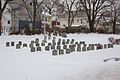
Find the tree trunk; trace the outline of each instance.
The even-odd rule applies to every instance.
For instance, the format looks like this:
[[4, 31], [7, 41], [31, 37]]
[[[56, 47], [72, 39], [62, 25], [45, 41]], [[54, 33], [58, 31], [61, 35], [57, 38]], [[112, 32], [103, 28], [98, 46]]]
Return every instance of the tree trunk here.
[[94, 34], [94, 22], [90, 21], [89, 22], [89, 26], [91, 34], [93, 32]]
[[113, 24], [113, 34], [116, 34], [116, 21], [114, 21]]

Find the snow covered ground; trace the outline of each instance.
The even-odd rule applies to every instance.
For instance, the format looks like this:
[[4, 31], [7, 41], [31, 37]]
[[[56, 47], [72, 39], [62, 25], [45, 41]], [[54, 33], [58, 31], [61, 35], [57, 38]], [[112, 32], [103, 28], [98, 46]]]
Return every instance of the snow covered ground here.
[[[22, 35], [24, 36], [17, 35], [19, 36], [0, 36], [0, 80], [119, 80], [120, 78], [120, 61], [113, 61], [103, 62], [103, 60], [109, 58], [113, 57], [117, 57], [120, 58], [120, 47], [119, 45], [115, 45], [114, 48], [108, 49], [98, 50], [82, 52], [74, 52], [70, 54], [63, 55], [57, 56], [52, 56], [51, 51], [49, 52], [43, 52], [45, 51], [39, 52], [31, 53], [29, 49], [25, 48], [19, 49], [21, 50], [16, 50], [15, 47], [9, 47], [11, 48], [5, 47], [5, 43], [8, 41], [13, 41], [18, 42], [16, 41], [21, 41], [25, 42], [30, 43], [30, 41], [35, 39], [36, 38], [43, 40], [43, 35], [28, 36]], [[97, 34], [71, 34], [66, 38], [75, 39], [76, 41], [80, 41], [85, 40], [87, 44], [88, 43], [109, 43], [108, 40], [109, 36], [110, 37], [120, 38], [120, 35], [113, 35], [107, 34], [109, 35]]]

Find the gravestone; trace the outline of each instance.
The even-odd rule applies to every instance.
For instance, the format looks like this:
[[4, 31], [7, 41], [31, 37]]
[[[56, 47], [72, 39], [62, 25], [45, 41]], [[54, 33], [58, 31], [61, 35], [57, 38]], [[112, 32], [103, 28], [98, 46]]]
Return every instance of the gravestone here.
[[52, 53], [53, 57], [54, 56], [58, 54], [58, 51], [57, 50], [53, 50]]
[[35, 52], [35, 47], [31, 47], [30, 50], [31, 48], [31, 52]]
[[85, 44], [85, 41], [80, 41], [80, 44]]
[[30, 43], [29, 46], [30, 48], [34, 47], [33, 43]]
[[108, 38], [108, 40], [111, 44], [115, 44], [115, 39], [113, 37], [109, 37], [111, 38]]
[[37, 48], [39, 46], [41, 45], [38, 43], [36, 43]]
[[67, 45], [63, 45], [63, 49], [67, 49]]
[[98, 50], [99, 49], [103, 49], [103, 46], [101, 44], [97, 44], [96, 49]]
[[24, 42], [23, 47], [27, 47], [27, 44], [25, 43]]
[[87, 47], [87, 51], [90, 51], [90, 47]]
[[38, 46], [37, 49], [37, 51], [41, 51], [41, 47]]
[[54, 47], [56, 44], [56, 42], [53, 42]]
[[104, 49], [108, 48], [107, 47], [107, 44], [104, 44]]
[[59, 55], [60, 55], [64, 54], [64, 50], [63, 49], [59, 49]]
[[57, 46], [57, 49], [61, 49], [61, 46]]
[[113, 48], [113, 44], [108, 44], [108, 48]]
[[45, 46], [45, 43], [43, 42], [42, 41], [41, 46]]
[[36, 41], [31, 41], [32, 44], [36, 43], [34, 42]]
[[20, 44], [16, 44], [16, 49], [20, 49], [21, 44], [20, 46]]
[[70, 41], [71, 40], [67, 39], [66, 44], [69, 44]]
[[10, 42], [6, 42], [6, 47], [10, 47]]
[[45, 50], [48, 51], [50, 50], [50, 47], [49, 46], [45, 46]]
[[70, 54], [71, 53], [71, 49], [66, 49], [66, 54]]
[[81, 50], [81, 46], [77, 46], [77, 51], [80, 52]]
[[78, 45], [78, 42], [75, 42], [76, 45]]
[[61, 43], [62, 42], [57, 42], [57, 45], [60, 45]]
[[96, 45], [92, 44], [91, 43], [90, 50], [95, 50], [95, 46]]
[[62, 42], [62, 45], [65, 45], [65, 42]]
[[86, 51], [86, 47], [84, 47], [86, 46], [82, 47], [82, 51]]
[[39, 38], [36, 38], [35, 43], [39, 43]]
[[49, 43], [48, 42], [48, 46], [51, 46], [53, 44]]
[[52, 44], [51, 49], [55, 49], [55, 46], [53, 45]]
[[15, 46], [15, 42], [11, 42], [11, 46]]
[[18, 44], [22, 45], [22, 41], [19, 41]]

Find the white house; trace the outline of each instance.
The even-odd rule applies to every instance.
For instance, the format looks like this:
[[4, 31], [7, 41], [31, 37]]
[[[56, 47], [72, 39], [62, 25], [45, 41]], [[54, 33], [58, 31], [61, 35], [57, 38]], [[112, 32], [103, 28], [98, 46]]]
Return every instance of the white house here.
[[[11, 8], [10, 7], [8, 3], [7, 7], [3, 13], [2, 20], [2, 30], [3, 34], [8, 34], [10, 30], [11, 24], [11, 13], [9, 12]], [[2, 0], [2, 4], [4, 4], [4, 1]]]

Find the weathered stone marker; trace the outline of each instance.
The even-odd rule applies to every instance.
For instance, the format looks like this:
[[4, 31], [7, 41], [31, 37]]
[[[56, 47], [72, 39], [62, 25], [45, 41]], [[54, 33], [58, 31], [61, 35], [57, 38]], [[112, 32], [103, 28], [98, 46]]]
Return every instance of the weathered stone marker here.
[[64, 54], [64, 50], [62, 49], [59, 50], [59, 55], [60, 55]]
[[45, 46], [45, 50], [48, 51], [50, 50], [49, 46]]
[[37, 51], [41, 51], [41, 47], [39, 47], [41, 46], [37, 47]]
[[11, 46], [15, 46], [15, 42], [11, 42]]
[[10, 42], [6, 42], [6, 47], [10, 47]]
[[20, 44], [16, 44], [16, 49], [20, 49], [21, 44], [20, 46]]
[[35, 47], [31, 47], [30, 50], [31, 48], [31, 52], [35, 52]]
[[58, 51], [57, 50], [53, 50], [52, 53], [53, 57], [54, 56], [58, 54]]

